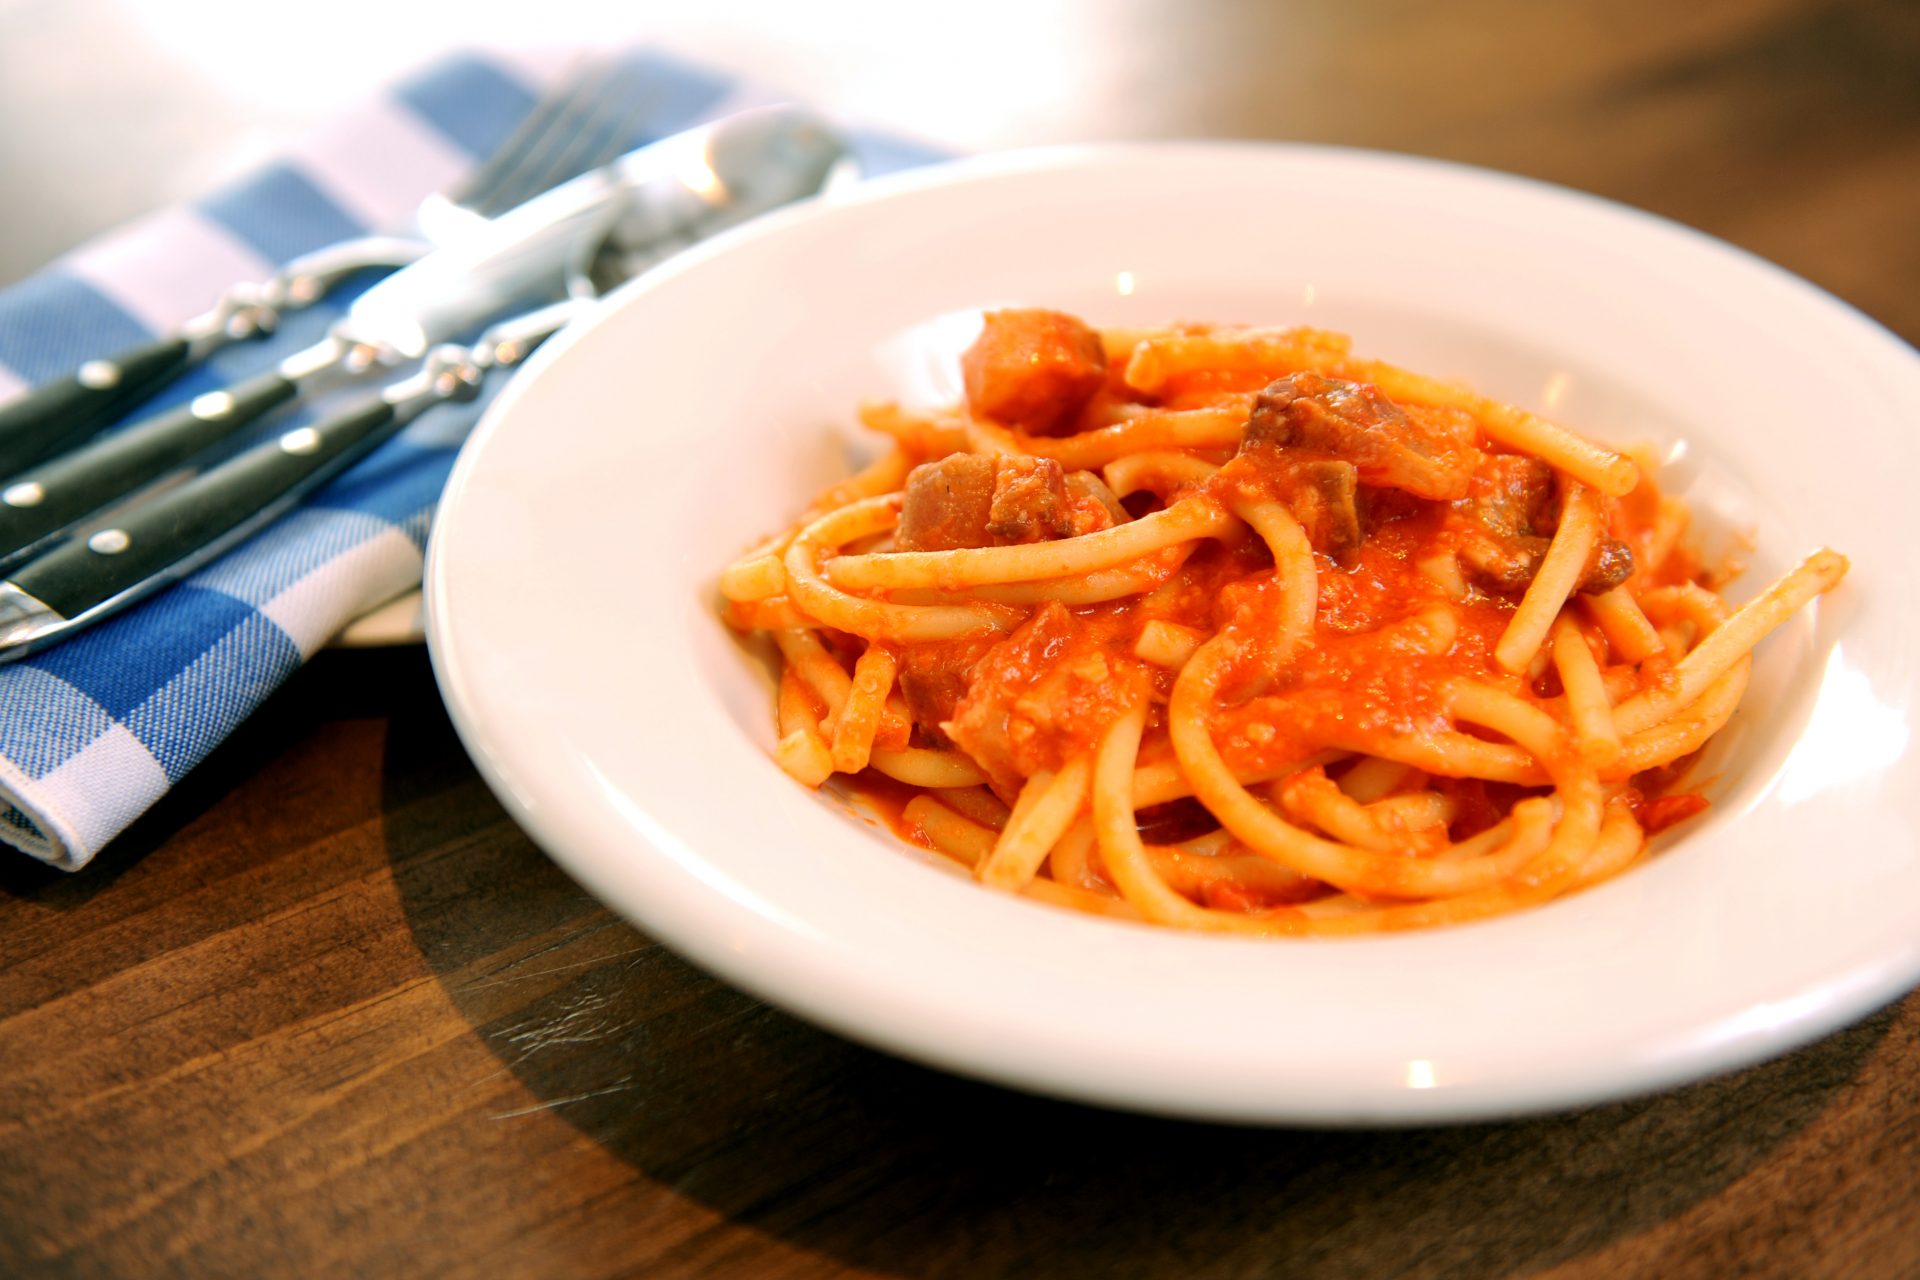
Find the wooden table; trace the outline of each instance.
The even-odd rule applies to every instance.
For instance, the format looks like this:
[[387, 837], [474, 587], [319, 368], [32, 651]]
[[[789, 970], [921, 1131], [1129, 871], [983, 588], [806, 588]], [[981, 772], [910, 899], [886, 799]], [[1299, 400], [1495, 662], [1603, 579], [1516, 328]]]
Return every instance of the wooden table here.
[[[808, 1027], [704, 976], [610, 915], [550, 864], [502, 814], [456, 743], [419, 650], [325, 654], [83, 875], [0, 858], [0, 1274], [17, 1275], [921, 1276], [1078, 1275], [1909, 1277], [1920, 1275], [1920, 993], [1788, 1058], [1654, 1098], [1527, 1122], [1408, 1132], [1319, 1133], [1218, 1128], [1106, 1113], [1003, 1091], [906, 1065]], [[1910, 340], [1920, 336], [1920, 17], [1914, 5], [1744, 0], [1688, 7], [1633, 0], [1553, 6], [1497, 0], [1454, 5], [1181, 5], [1140, 1], [1095, 11], [1057, 54], [1091, 89], [1072, 113], [1033, 122], [1037, 136], [1208, 134], [1330, 139], [1423, 152], [1535, 174], [1659, 211], [1753, 249], [1847, 298]]]

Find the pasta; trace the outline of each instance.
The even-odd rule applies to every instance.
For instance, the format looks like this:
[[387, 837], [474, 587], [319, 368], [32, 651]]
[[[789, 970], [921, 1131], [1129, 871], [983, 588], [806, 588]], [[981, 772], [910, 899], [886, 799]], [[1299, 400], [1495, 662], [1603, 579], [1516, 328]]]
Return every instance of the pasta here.
[[726, 567], [719, 585], [732, 626], [769, 635], [780, 656], [777, 763], [807, 787], [840, 775], [892, 787], [903, 834], [968, 866], [983, 886], [1109, 917], [1243, 936], [1348, 934], [1462, 923], [1544, 902], [1614, 875], [1644, 856], [1649, 836], [1708, 807], [1682, 784], [1688, 763], [1738, 707], [1756, 644], [1846, 575], [1845, 558], [1821, 549], [1736, 609], [1686, 537], [1687, 513], [1633, 458], [1461, 386], [1356, 356], [1347, 337], [1314, 330], [1203, 326], [1101, 332], [1062, 312], [993, 312], [964, 360], [967, 402], [933, 415], [873, 404], [861, 416], [892, 444], [874, 465], [822, 495], [790, 529]]

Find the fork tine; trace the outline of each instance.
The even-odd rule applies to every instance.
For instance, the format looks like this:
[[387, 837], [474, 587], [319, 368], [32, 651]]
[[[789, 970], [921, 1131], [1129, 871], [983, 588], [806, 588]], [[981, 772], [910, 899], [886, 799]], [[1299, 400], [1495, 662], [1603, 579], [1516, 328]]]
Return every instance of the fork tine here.
[[[631, 85], [609, 84], [610, 92], [602, 92], [590, 101], [583, 101], [566, 134], [522, 168], [512, 191], [503, 190], [492, 199], [498, 210], [507, 208], [569, 178], [611, 161], [636, 144], [634, 124], [645, 114], [648, 105], [644, 94], [635, 92]], [[620, 78], [617, 71], [609, 71], [609, 81]]]
[[[484, 216], [492, 216], [575, 174], [557, 172], [551, 162], [556, 151], [564, 151], [575, 132], [577, 118], [591, 116], [613, 89], [614, 70], [605, 59], [578, 62], [535, 106], [494, 152], [447, 198]], [[558, 173], [540, 185], [533, 185], [533, 174], [549, 171]]]

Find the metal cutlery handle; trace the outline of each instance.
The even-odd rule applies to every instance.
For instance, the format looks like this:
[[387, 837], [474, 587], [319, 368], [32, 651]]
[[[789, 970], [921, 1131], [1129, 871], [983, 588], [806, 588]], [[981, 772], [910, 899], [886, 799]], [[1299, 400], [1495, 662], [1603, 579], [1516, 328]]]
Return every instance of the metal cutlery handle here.
[[531, 328], [521, 327], [472, 350], [451, 346], [433, 351], [420, 371], [322, 422], [288, 430], [125, 512], [111, 526], [68, 541], [13, 572], [0, 587], [0, 663], [57, 642], [199, 568], [282, 515], [315, 490], [372, 450], [424, 410], [445, 401], [474, 399], [489, 366], [515, 362], [560, 324], [568, 312], [551, 308], [553, 318]]
[[[469, 243], [437, 252], [361, 296], [325, 342], [281, 362], [289, 392], [310, 375], [338, 366], [354, 372], [370, 360], [425, 356], [421, 371], [344, 414], [254, 447], [168, 491], [132, 506], [107, 527], [57, 546], [0, 581], [0, 662], [53, 644], [198, 567], [262, 527], [432, 404], [475, 396], [487, 370], [516, 363], [587, 304], [595, 290], [568, 295], [567, 278], [609, 238], [636, 250], [622, 231], [656, 243], [691, 241], [747, 215], [815, 192], [843, 151], [829, 133], [797, 112], [769, 110], [721, 122], [653, 145], [535, 198], [493, 221]], [[496, 323], [470, 348], [427, 345], [516, 304], [522, 307], [558, 293], [558, 300]], [[757, 158], [780, 157], [777, 176], [756, 178]], [[27, 507], [46, 502], [46, 492], [16, 492]], [[182, 426], [183, 439], [197, 439], [198, 428]]]
[[192, 344], [187, 337], [173, 337], [128, 349], [112, 357], [89, 361], [73, 374], [42, 385], [0, 408], [0, 476], [10, 476], [87, 438], [173, 382], [192, 363]]
[[296, 428], [251, 449], [132, 510], [111, 527], [63, 545], [11, 575], [12, 584], [73, 623], [91, 619], [102, 604], [118, 607], [198, 566], [282, 511], [288, 502], [339, 471], [388, 434], [396, 423], [395, 405], [377, 397], [316, 426]]
[[73, 374], [42, 385], [0, 408], [0, 477], [14, 477], [27, 468], [78, 445], [176, 381], [182, 374], [227, 344], [274, 332], [283, 313], [310, 306], [354, 273], [403, 266], [421, 257], [428, 247], [418, 240], [368, 235], [294, 259], [266, 283], [234, 285], [210, 311], [187, 322], [177, 332], [107, 357], [87, 361]]
[[294, 399], [299, 391], [296, 382], [277, 369], [224, 390], [203, 395], [188, 404], [126, 428], [0, 483], [0, 566], [18, 562], [77, 521], [173, 471], [210, 446]]
[[192, 572], [248, 537], [390, 436], [402, 423], [399, 407], [389, 398], [375, 397], [318, 425], [292, 429], [127, 512], [124, 518], [82, 540], [74, 538], [20, 569], [0, 586], [0, 662], [55, 643]]

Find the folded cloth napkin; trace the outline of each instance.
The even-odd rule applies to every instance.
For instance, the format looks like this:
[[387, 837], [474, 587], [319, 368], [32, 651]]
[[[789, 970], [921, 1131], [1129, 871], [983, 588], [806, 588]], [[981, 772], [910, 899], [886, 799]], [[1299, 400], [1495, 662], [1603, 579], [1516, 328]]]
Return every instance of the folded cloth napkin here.
[[[64, 869], [78, 869], [198, 763], [284, 680], [354, 617], [418, 584], [431, 516], [458, 447], [482, 406], [436, 408], [269, 530], [174, 587], [63, 645], [0, 668], [0, 840]], [[0, 400], [184, 322], [235, 282], [264, 279], [294, 256], [367, 231], [403, 229], [420, 200], [451, 185], [502, 142], [540, 97], [542, 73], [527, 61], [467, 53], [435, 66], [313, 135], [288, 156], [209, 198], [139, 220], [0, 293]], [[776, 96], [657, 53], [636, 53], [619, 61], [636, 145]], [[158, 410], [261, 370], [318, 338], [349, 298], [341, 296], [289, 318], [272, 338], [229, 347], [149, 407]], [[846, 134], [867, 175], [938, 159], [932, 148], [851, 129]]]

